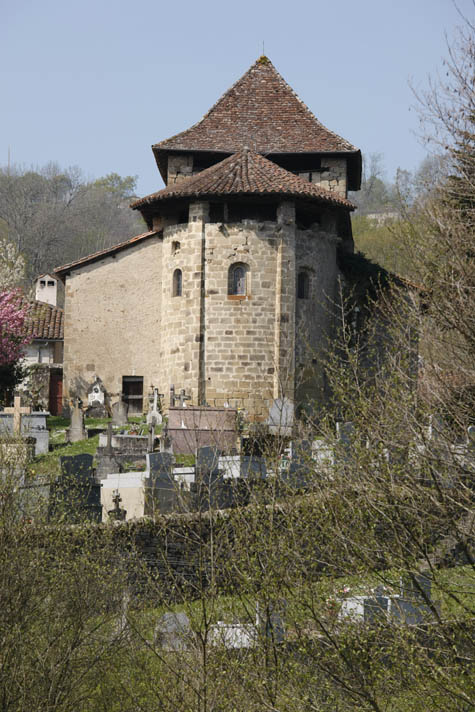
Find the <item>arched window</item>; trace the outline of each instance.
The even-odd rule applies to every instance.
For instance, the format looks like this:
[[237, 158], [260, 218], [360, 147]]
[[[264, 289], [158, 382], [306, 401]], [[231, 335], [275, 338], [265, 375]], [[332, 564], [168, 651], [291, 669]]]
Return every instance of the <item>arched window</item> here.
[[297, 282], [297, 298], [302, 299], [309, 299], [309, 277], [308, 272], [302, 271], [298, 273]]
[[176, 268], [173, 274], [172, 297], [178, 297], [182, 296], [182, 271]]
[[230, 266], [228, 274], [228, 295], [234, 295], [245, 296], [247, 293], [247, 280], [248, 266], [243, 263], [236, 263]]

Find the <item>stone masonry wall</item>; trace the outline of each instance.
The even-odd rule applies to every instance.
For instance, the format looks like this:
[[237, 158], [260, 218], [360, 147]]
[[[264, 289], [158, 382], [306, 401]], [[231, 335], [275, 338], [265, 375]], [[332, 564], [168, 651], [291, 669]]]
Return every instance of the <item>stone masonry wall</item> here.
[[189, 154], [169, 154], [168, 159], [168, 176], [167, 185], [171, 185], [183, 179], [192, 175], [193, 165], [193, 156]]
[[334, 321], [335, 305], [338, 300], [338, 271], [336, 259], [337, 240], [335, 233], [312, 229], [297, 232], [296, 241], [296, 275], [303, 271], [307, 274], [309, 282], [308, 298], [296, 298], [296, 382], [297, 400], [301, 402], [308, 398], [318, 401], [323, 395], [324, 384], [322, 363], [327, 337], [331, 335]]
[[[174, 384], [176, 392], [184, 387], [193, 405], [229, 406], [245, 409], [252, 420], [266, 420], [273, 399], [284, 395], [294, 401], [296, 380], [299, 397], [307, 392], [315, 394], [321, 386], [321, 353], [325, 334], [331, 329], [332, 316], [327, 303], [335, 301], [337, 285], [336, 246], [334, 210], [325, 211], [318, 230], [297, 231], [295, 223], [294, 203], [283, 201], [277, 209], [277, 222], [246, 220], [233, 224], [209, 223], [208, 203], [198, 202], [190, 204], [188, 224], [167, 226], [162, 237], [154, 237], [100, 261], [75, 269], [66, 280], [64, 394], [66, 399], [76, 395], [85, 398], [88, 385], [99, 375], [109, 393], [116, 394], [122, 389], [122, 376], [143, 376], [145, 396], [152, 383], [165, 395], [165, 408], [168, 404], [170, 384]], [[238, 261], [248, 266], [246, 295], [228, 295], [228, 268]], [[296, 299], [296, 276], [301, 268], [309, 274], [309, 299]], [[173, 296], [173, 275], [176, 268], [182, 271], [182, 295]]]
[[[191, 397], [194, 404], [199, 404], [200, 368], [200, 346], [202, 337], [201, 316], [202, 256], [204, 233], [203, 219], [207, 217], [207, 205], [198, 203], [190, 206], [190, 220], [189, 224], [166, 228], [164, 232], [162, 274], [162, 296], [161, 345], [158, 357], [160, 373], [159, 387], [165, 395], [165, 404], [169, 404], [169, 387], [173, 383], [177, 391], [183, 387]], [[173, 296], [172, 283], [175, 269], [182, 270], [182, 296]], [[200, 214], [204, 208], [205, 214]]]
[[328, 158], [322, 156], [321, 160], [322, 166], [329, 169], [312, 173], [312, 182], [320, 184], [325, 189], [336, 193], [342, 197], [347, 197], [347, 159], [343, 158]]
[[[279, 239], [274, 222], [261, 222], [249, 220], [241, 223], [223, 225], [219, 223], [206, 225], [205, 298], [204, 312], [205, 326], [205, 343], [204, 347], [206, 399], [209, 404], [220, 406], [227, 402], [233, 407], [244, 407], [251, 418], [267, 418], [273, 395], [273, 385], [276, 366], [274, 358], [275, 308], [276, 273]], [[246, 295], [228, 295], [228, 277], [229, 267], [239, 261], [248, 266]]]
[[144, 376], [144, 395], [151, 384], [160, 385], [158, 368], [161, 336], [159, 327], [160, 323], [162, 287], [162, 243], [160, 238], [154, 236], [114, 255], [76, 269], [67, 277], [66, 284], [64, 358], [64, 399], [78, 395], [85, 399], [88, 386], [98, 375], [109, 393], [118, 393], [122, 387], [122, 376]]

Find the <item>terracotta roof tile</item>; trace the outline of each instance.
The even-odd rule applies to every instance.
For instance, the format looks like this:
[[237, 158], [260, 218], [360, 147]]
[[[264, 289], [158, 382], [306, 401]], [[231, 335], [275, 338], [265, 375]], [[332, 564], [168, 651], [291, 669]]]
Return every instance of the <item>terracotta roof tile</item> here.
[[261, 57], [250, 68], [215, 104], [200, 121], [187, 130], [154, 145], [154, 152], [158, 154], [162, 150], [210, 151], [235, 153], [246, 145], [259, 153], [344, 152], [358, 152], [353, 145], [322, 125], [286, 82], [266, 57]]
[[39, 301], [28, 302], [29, 306], [29, 312], [25, 322], [25, 329], [26, 335], [32, 339], [51, 340], [62, 340], [64, 336], [64, 309]]
[[354, 209], [351, 202], [278, 166], [259, 154], [249, 150], [245, 149], [235, 154], [191, 177], [187, 178], [132, 203], [131, 207], [136, 209], [155, 202], [174, 198], [237, 195], [271, 195], [297, 197]]
[[157, 235], [157, 231], [148, 231], [118, 244], [91, 254], [72, 262], [56, 268], [55, 267], [54, 274], [61, 277], [72, 269], [73, 269], [97, 260], [119, 251], [143, 240]]

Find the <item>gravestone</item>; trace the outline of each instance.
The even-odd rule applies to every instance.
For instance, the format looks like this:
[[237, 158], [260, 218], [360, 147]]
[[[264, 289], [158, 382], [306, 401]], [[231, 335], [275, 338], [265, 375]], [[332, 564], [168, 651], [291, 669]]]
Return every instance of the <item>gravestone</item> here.
[[96, 478], [98, 482], [101, 480], [106, 478], [109, 474], [121, 472], [122, 467], [115, 455], [114, 449], [112, 446], [113, 433], [112, 435], [112, 424], [108, 423], [106, 447], [97, 449], [96, 456], [96, 461], [97, 465], [96, 472]]
[[253, 624], [239, 623], [227, 623], [219, 620], [217, 623], [210, 626], [209, 631], [209, 641], [212, 646], [221, 646], [227, 649], [243, 649], [255, 647], [257, 644], [257, 632], [256, 628]]
[[154, 388], [151, 398], [149, 398], [150, 404], [150, 409], [147, 415], [146, 420], [147, 424], [151, 425], [154, 427], [162, 424], [161, 403], [161, 399], [164, 395], [158, 392], [158, 388]]
[[34, 456], [47, 453], [49, 449], [49, 431], [47, 427], [47, 418], [50, 413], [42, 411], [34, 412], [27, 408], [17, 409], [17, 426], [18, 424], [18, 418], [21, 418], [19, 433], [15, 433], [15, 418], [14, 409], [6, 409], [0, 412], [0, 435], [12, 436], [21, 434], [21, 437], [33, 439], [34, 443]]
[[114, 505], [113, 509], [107, 512], [110, 520], [113, 521], [125, 521], [127, 513], [126, 510], [120, 507], [120, 503], [122, 499], [118, 490], [115, 490], [112, 500]]
[[274, 400], [269, 412], [269, 416], [267, 423], [271, 434], [283, 437], [290, 437], [292, 433], [292, 429], [294, 420], [294, 405], [289, 399], [284, 397], [285, 398], [278, 398]]
[[127, 426], [128, 422], [128, 404], [123, 401], [121, 396], [119, 401], [113, 404], [112, 405], [112, 424], [119, 426]]
[[283, 598], [275, 603], [269, 603], [265, 606], [256, 605], [256, 625], [261, 634], [267, 637], [273, 644], [280, 644], [284, 642], [285, 636], [285, 631], [284, 616], [287, 603]]
[[99, 418], [107, 417], [108, 414], [105, 405], [105, 388], [100, 378], [96, 377], [95, 381], [89, 386], [87, 395], [88, 401], [88, 405], [86, 413], [88, 417]]
[[312, 479], [312, 475], [314, 467], [312, 457], [312, 446], [309, 441], [303, 440], [298, 445], [292, 455], [287, 472], [283, 474], [281, 479], [290, 487], [297, 489], [304, 489], [310, 486]]
[[260, 456], [244, 456], [241, 457], [240, 468], [240, 477], [247, 479], [265, 479], [267, 475], [266, 462], [264, 458]]
[[146, 472], [147, 474], [144, 485], [145, 489], [145, 502], [144, 515], [152, 515], [158, 513], [165, 514], [177, 511], [179, 500], [179, 488], [173, 477], [173, 457], [170, 453], [160, 452], [146, 454], [147, 468]]
[[364, 611], [364, 622], [370, 624], [378, 624], [387, 621], [389, 606], [389, 598], [383, 594], [381, 587], [377, 587], [372, 597], [365, 598], [363, 603]]
[[86, 439], [87, 435], [84, 423], [84, 414], [80, 405], [79, 400], [76, 400], [74, 407], [71, 414], [71, 420], [70, 427], [66, 431], [66, 442], [77, 442]]
[[336, 451], [337, 458], [344, 464], [349, 464], [351, 460], [354, 436], [354, 424], [351, 422], [338, 422], [336, 425], [337, 438], [339, 442]]
[[61, 473], [57, 478], [52, 487], [49, 512], [50, 519], [62, 519], [70, 523], [78, 523], [85, 520], [96, 522], [100, 522], [102, 517], [102, 506], [100, 502], [100, 495], [101, 485], [96, 482], [93, 467], [93, 456], [89, 454], [81, 454], [73, 456], [60, 456]]
[[197, 479], [207, 478], [211, 473], [218, 473], [219, 459], [219, 452], [218, 448], [205, 446], [197, 449], [196, 456], [196, 473]]
[[155, 628], [154, 641], [155, 645], [169, 651], [182, 652], [189, 648], [192, 638], [192, 632], [189, 617], [183, 612], [168, 612], [161, 616]]
[[21, 426], [22, 416], [31, 413], [31, 409], [29, 406], [21, 407], [21, 396], [14, 396], [14, 406], [4, 408], [4, 413], [13, 415], [13, 435], [20, 435], [21, 431]]
[[[195, 482], [190, 484], [190, 489], [192, 496], [193, 508], [197, 511], [207, 511], [210, 509], [217, 509], [221, 508], [219, 498], [219, 486], [222, 481], [221, 474], [219, 468], [219, 452], [217, 448], [205, 446], [197, 449], [196, 457]], [[225, 496], [223, 488], [222, 496]]]

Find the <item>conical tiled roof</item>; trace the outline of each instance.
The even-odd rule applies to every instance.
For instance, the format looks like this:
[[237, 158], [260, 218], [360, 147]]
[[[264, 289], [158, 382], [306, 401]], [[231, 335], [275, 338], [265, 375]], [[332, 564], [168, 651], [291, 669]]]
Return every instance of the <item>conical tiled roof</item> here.
[[158, 201], [179, 198], [192, 198], [239, 195], [270, 195], [294, 197], [308, 199], [353, 209], [353, 204], [347, 200], [282, 168], [255, 152], [246, 148], [191, 177], [187, 178], [132, 203], [131, 207], [137, 209]]
[[162, 150], [207, 151], [234, 153], [246, 145], [258, 153], [359, 152], [353, 145], [322, 125], [286, 82], [266, 57], [261, 57], [250, 68], [218, 101], [199, 122], [187, 130], [153, 146], [156, 155]]

